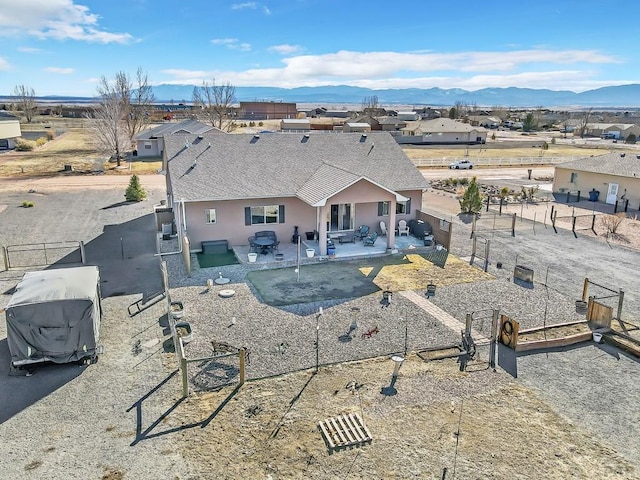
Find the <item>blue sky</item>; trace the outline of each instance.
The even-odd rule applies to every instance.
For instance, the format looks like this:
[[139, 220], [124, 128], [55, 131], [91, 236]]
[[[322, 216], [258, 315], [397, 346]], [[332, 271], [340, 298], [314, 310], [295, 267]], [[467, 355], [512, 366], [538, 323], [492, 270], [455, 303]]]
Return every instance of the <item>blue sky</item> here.
[[462, 88], [470, 91], [488, 87], [520, 87], [580, 91], [606, 86], [640, 82], [640, 50], [635, 44], [640, 34], [637, 20], [625, 21], [627, 13], [636, 15], [638, 0], [618, 0], [614, 2], [543, 0], [488, 2], [465, 0], [452, 1], [312, 0], [231, 1], [207, 0], [0, 0], [0, 95], [10, 95], [17, 84], [33, 87], [37, 95], [61, 95], [94, 96], [99, 77], [111, 78], [120, 70], [134, 75], [139, 66], [148, 73], [151, 83], [200, 84], [204, 80], [243, 86], [286, 86], [352, 85], [373, 88]]

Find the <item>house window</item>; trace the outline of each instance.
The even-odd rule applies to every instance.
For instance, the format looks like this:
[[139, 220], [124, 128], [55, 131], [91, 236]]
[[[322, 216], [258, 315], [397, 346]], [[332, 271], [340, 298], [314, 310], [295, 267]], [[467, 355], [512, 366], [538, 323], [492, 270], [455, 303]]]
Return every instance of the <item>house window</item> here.
[[245, 207], [245, 225], [275, 224], [280, 223], [284, 223], [284, 205], [272, 205], [268, 206], [261, 206]]
[[144, 149], [146, 150], [150, 150], [152, 149], [152, 145], [151, 142], [145, 142], [144, 145]]
[[578, 174], [572, 172], [571, 175], [570, 179], [570, 183], [576, 184], [577, 182], [577, 178]]
[[206, 212], [206, 223], [209, 224], [215, 224], [216, 222], [216, 210], [214, 209], [207, 209]]
[[[411, 199], [408, 200], [396, 202], [396, 214], [402, 215], [411, 213]], [[390, 202], [386, 201], [387, 202], [378, 202], [378, 216], [389, 216]]]
[[355, 210], [353, 204], [332, 204], [328, 213], [328, 231], [333, 232], [353, 229], [354, 219], [353, 215]]

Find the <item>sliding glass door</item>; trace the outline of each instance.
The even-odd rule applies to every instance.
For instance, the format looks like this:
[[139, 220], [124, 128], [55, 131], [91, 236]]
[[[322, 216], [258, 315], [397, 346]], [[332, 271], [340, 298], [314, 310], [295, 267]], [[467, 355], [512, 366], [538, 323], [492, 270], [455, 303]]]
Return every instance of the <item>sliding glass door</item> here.
[[353, 230], [355, 209], [354, 204], [332, 204], [330, 207], [330, 217], [328, 223], [328, 232], [336, 232], [348, 230]]

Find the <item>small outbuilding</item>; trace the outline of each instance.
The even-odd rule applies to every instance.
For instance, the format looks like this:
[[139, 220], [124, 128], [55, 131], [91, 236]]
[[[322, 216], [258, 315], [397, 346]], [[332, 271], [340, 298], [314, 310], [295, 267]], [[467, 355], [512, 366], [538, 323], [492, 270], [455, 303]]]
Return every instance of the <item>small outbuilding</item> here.
[[11, 366], [16, 367], [45, 362], [64, 363], [96, 359], [101, 317], [100, 280], [98, 266], [84, 266], [72, 268], [27, 272], [16, 288], [5, 309], [7, 329], [7, 339], [11, 357]]

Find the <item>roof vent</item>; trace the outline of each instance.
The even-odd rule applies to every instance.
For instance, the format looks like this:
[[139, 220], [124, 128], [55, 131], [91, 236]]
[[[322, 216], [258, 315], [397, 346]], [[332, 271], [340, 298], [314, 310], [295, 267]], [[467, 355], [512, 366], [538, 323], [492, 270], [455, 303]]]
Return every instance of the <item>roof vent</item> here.
[[620, 155], [621, 157], [625, 157], [626, 154], [625, 153], [621, 153]]
[[305, 136], [304, 137], [308, 139], [310, 136], [308, 133], [303, 135]]
[[197, 138], [201, 140], [205, 138], [204, 137], [203, 135], [198, 135], [198, 137]]
[[640, 159], [640, 155], [636, 155], [636, 158], [639, 159]]
[[252, 137], [255, 139], [259, 139], [260, 137], [260, 135], [256, 134]]

